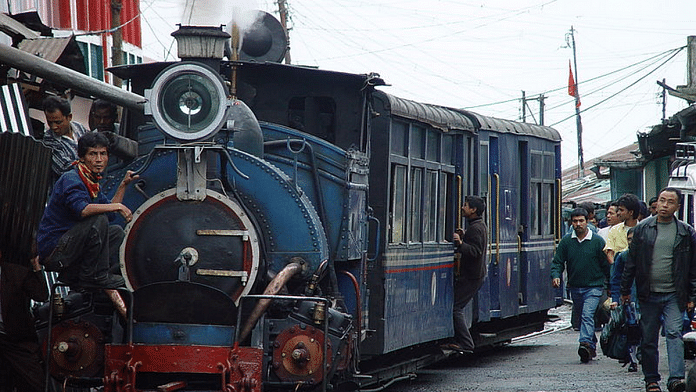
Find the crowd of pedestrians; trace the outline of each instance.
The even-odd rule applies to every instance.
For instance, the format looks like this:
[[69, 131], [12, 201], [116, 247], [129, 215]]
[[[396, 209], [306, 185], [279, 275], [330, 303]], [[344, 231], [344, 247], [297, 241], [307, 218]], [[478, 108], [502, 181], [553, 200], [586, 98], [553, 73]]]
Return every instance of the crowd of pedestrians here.
[[[669, 392], [682, 392], [686, 390], [683, 335], [685, 319], [690, 319], [696, 298], [696, 233], [691, 226], [677, 218], [676, 213], [681, 209], [682, 195], [678, 189], [667, 187], [646, 204], [633, 194], [625, 194], [606, 205], [606, 218], [598, 222], [593, 220], [595, 205], [580, 205], [570, 213], [570, 231], [559, 243], [553, 259], [551, 277], [553, 287], [560, 287], [564, 271], [566, 278], [565, 284], [571, 294], [574, 312], [581, 315], [573, 317], [573, 327], [580, 331], [578, 354], [582, 363], [589, 362], [596, 354], [596, 332], [599, 327], [594, 316], [600, 306], [600, 298], [603, 291], [611, 298], [608, 302], [612, 310], [624, 305], [638, 310], [640, 337], [629, 342], [628, 357], [624, 360], [630, 373], [636, 371], [640, 362], [647, 392], [661, 392], [661, 376], [658, 370], [658, 344], [661, 330], [666, 342], [669, 373], [666, 384]], [[595, 233], [589, 225], [594, 225], [598, 228]]]

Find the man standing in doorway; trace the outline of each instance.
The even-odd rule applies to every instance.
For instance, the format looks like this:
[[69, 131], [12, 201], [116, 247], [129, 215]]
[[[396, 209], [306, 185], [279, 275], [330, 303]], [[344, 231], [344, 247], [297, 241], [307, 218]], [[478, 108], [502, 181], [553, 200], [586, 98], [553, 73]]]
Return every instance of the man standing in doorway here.
[[561, 287], [561, 277], [566, 267], [568, 279], [567, 285], [570, 289], [573, 303], [582, 304], [578, 354], [582, 362], [586, 363], [596, 356], [595, 313], [600, 301], [605, 283], [609, 277], [610, 268], [603, 250], [605, 244], [603, 239], [588, 229], [587, 223], [588, 212], [583, 208], [577, 208], [571, 212], [571, 222], [573, 230], [570, 236], [563, 237], [556, 250], [551, 267], [552, 286], [556, 288]]
[[453, 350], [465, 354], [473, 353], [475, 345], [469, 330], [471, 323], [465, 308], [471, 301], [483, 284], [486, 273], [485, 259], [487, 244], [487, 228], [482, 218], [485, 208], [485, 203], [482, 198], [475, 196], [467, 196], [462, 207], [463, 216], [467, 219], [467, 229], [461, 237], [461, 232], [454, 233], [453, 240], [455, 247], [455, 252], [461, 255], [460, 263], [455, 266], [454, 298], [453, 317], [455, 333], [455, 341], [442, 348]]
[[634, 230], [634, 236], [628, 252], [621, 282], [621, 299], [624, 303], [630, 300], [631, 287], [635, 280], [641, 315], [640, 324], [642, 336], [641, 350], [642, 356], [642, 367], [647, 392], [661, 392], [659, 384], [660, 376], [658, 369], [659, 354], [658, 349], [659, 329], [664, 324], [669, 366], [668, 391], [673, 392], [684, 392], [686, 387], [683, 380], [685, 376], [684, 349], [682, 338], [682, 315], [686, 309], [693, 310], [696, 297], [696, 263], [693, 258], [696, 247], [696, 233], [692, 227], [676, 218], [674, 214], [681, 207], [681, 193], [678, 189], [668, 187], [659, 192], [657, 204], [657, 215], [643, 220]]

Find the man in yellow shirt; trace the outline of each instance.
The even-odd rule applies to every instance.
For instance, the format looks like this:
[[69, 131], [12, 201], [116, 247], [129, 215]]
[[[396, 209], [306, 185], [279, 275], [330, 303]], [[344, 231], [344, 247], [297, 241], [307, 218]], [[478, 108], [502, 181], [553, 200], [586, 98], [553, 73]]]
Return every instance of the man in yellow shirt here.
[[609, 230], [604, 251], [610, 264], [613, 264], [615, 255], [627, 249], [628, 248], [627, 231], [632, 227], [636, 226], [638, 222], [638, 217], [640, 210], [640, 202], [636, 195], [630, 194], [623, 194], [617, 201], [617, 215], [622, 222], [614, 226]]

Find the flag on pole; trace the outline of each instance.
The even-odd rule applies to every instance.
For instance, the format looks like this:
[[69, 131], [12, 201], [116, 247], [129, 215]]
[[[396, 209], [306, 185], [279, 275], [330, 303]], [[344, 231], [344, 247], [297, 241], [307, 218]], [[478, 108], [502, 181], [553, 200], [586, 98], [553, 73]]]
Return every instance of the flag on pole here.
[[578, 98], [576, 103], [576, 107], [580, 107], [580, 101], [578, 95], [577, 86], [574, 79], [571, 64], [569, 59], [569, 69], [568, 90], [568, 95]]

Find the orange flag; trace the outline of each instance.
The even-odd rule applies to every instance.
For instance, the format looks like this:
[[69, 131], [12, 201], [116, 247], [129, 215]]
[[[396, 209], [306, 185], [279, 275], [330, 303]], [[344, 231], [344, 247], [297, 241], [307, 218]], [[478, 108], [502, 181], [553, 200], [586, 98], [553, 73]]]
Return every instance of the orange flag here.
[[[569, 59], [569, 70], [568, 89], [568, 93], [569, 95], [577, 98], [578, 96], [577, 86], [574, 80], [571, 64]], [[576, 105], [576, 107], [580, 107], [580, 103], [579, 98]]]

